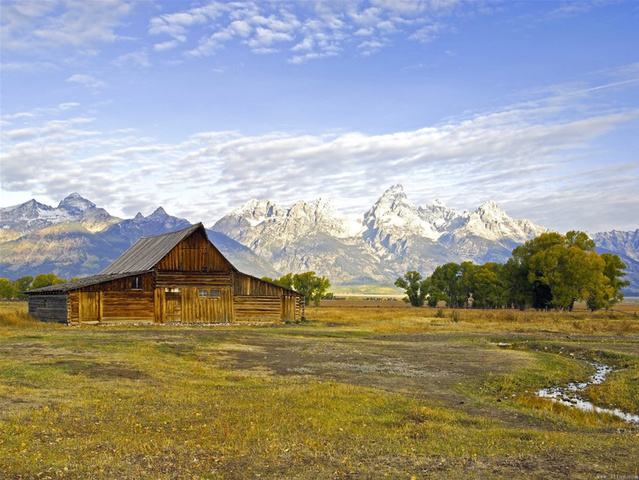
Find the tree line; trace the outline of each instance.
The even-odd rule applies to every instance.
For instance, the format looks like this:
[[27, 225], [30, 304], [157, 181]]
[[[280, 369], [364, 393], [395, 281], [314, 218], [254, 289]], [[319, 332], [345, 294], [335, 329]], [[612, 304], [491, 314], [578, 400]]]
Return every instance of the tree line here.
[[594, 243], [585, 232], [570, 231], [564, 235], [554, 232], [544, 233], [513, 250], [511, 258], [504, 264], [490, 262], [479, 266], [471, 262], [449, 263], [437, 267], [431, 275], [425, 278], [418, 272], [412, 270], [396, 280], [395, 284], [406, 292], [406, 300], [414, 306], [436, 306], [441, 300], [451, 307], [560, 309], [571, 311], [576, 301], [585, 301], [590, 310], [609, 308], [623, 299], [622, 288], [630, 284], [624, 280], [626, 264], [616, 255], [596, 252]]
[[273, 279], [269, 277], [262, 277], [262, 280], [270, 282], [285, 288], [292, 289], [303, 295], [305, 299], [306, 304], [310, 304], [310, 302], [317, 306], [322, 298], [327, 298], [332, 295], [327, 292], [331, 285], [329, 279], [323, 276], [318, 276], [313, 270], [297, 274], [289, 273], [277, 279]]
[[39, 288], [56, 284], [64, 283], [67, 281], [53, 273], [47, 273], [34, 276], [24, 276], [12, 281], [7, 278], [0, 278], [0, 299], [10, 300], [13, 299], [23, 299], [27, 296], [22, 292], [32, 289]]

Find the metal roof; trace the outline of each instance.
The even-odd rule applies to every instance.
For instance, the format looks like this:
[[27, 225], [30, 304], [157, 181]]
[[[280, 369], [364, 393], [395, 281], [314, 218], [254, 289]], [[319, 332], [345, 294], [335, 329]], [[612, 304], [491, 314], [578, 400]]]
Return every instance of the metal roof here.
[[30, 294], [35, 293], [49, 293], [64, 292], [98, 284], [105, 282], [142, 274], [149, 272], [147, 271], [130, 272], [118, 274], [102, 274], [81, 278], [75, 281], [52, 285], [30, 290], [24, 293]]
[[111, 264], [103, 270], [100, 274], [116, 274], [150, 270], [161, 260], [180, 242], [196, 231], [201, 228], [205, 235], [203, 224], [199, 223], [185, 229], [169, 233], [151, 237], [142, 237]]

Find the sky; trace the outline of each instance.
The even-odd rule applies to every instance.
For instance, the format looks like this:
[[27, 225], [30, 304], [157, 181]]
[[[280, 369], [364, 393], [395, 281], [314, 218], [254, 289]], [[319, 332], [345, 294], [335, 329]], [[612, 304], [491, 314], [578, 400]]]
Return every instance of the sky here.
[[639, 1], [481, 1], [453, 0], [287, 1], [0, 0], [0, 207], [35, 199], [54, 205], [70, 192], [77, 192], [116, 215], [148, 214], [161, 205], [171, 214], [209, 224], [253, 197], [285, 204], [322, 197], [347, 216], [361, 214], [392, 184], [402, 183], [411, 201], [424, 205], [437, 198], [455, 209], [472, 209], [489, 199], [497, 202], [510, 214], [561, 231], [577, 228], [592, 231], [639, 228]]

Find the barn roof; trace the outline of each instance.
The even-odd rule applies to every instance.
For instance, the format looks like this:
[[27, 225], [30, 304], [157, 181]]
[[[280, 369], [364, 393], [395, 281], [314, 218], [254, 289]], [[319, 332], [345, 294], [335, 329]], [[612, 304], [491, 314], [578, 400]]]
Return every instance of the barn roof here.
[[140, 238], [134, 245], [127, 250], [111, 264], [102, 271], [101, 274], [116, 274], [150, 270], [160, 261], [180, 242], [188, 237], [200, 228], [206, 237], [206, 234], [202, 222], [181, 230], [156, 236]]
[[124, 278], [141, 274], [148, 273], [148, 269], [147, 271], [130, 272], [118, 274], [100, 274], [82, 278], [72, 282], [67, 282], [29, 290], [25, 293], [61, 293], [76, 289], [94, 285], [113, 280]]

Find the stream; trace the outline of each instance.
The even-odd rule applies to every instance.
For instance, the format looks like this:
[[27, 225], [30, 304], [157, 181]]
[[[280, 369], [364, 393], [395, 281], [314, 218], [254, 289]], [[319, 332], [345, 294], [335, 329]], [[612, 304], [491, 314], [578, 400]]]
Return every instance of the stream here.
[[559, 386], [538, 390], [537, 395], [542, 398], [547, 398], [559, 403], [585, 411], [589, 411], [608, 414], [615, 416], [631, 423], [639, 424], [639, 415], [625, 412], [617, 408], [610, 408], [600, 407], [580, 397], [579, 393], [586, 389], [590, 385], [597, 385], [603, 383], [607, 375], [612, 371], [612, 367], [599, 363], [591, 362], [597, 371], [590, 377], [588, 381], [580, 383], [570, 383], [566, 386], [562, 387]]

